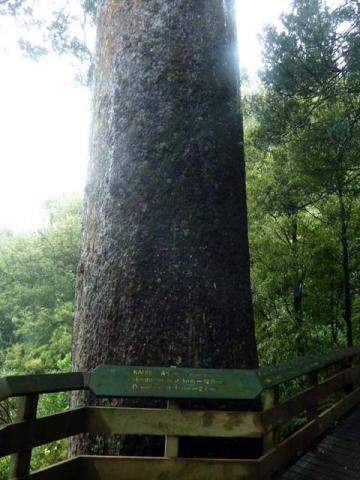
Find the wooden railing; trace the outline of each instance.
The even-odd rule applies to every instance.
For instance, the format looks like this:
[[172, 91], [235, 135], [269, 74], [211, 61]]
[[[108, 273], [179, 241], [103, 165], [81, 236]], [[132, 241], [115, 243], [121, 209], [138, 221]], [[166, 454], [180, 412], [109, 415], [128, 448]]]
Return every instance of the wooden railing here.
[[[0, 380], [0, 400], [19, 396], [17, 421], [0, 428], [0, 457], [12, 455], [9, 479], [66, 479], [173, 480], [215, 480], [268, 479], [303, 452], [339, 418], [360, 402], [360, 346], [322, 357], [311, 357], [257, 370], [205, 370], [176, 368], [122, 367], [101, 366], [88, 374], [78, 373], [8, 377]], [[160, 458], [79, 456], [29, 474], [32, 448], [86, 432], [109, 435], [121, 434], [166, 436], [164, 456]], [[36, 419], [39, 394], [87, 389], [102, 397], [140, 397], [169, 399], [168, 408], [141, 409], [137, 408], [86, 407]], [[203, 437], [260, 439], [264, 451], [258, 459], [216, 459], [182, 458], [178, 457], [178, 438], [183, 437]], [[262, 400], [262, 411], [181, 410], [177, 402], [181, 398], [191, 399]], [[281, 427], [302, 414], [303, 424], [286, 438], [282, 437]], [[297, 392], [289, 398], [284, 394], [292, 390], [291, 381], [296, 384]]]

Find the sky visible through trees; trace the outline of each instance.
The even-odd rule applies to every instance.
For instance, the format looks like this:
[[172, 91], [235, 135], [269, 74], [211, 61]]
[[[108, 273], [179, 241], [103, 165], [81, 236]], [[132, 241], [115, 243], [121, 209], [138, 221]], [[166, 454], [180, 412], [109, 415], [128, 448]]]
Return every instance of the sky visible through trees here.
[[[85, 183], [90, 117], [90, 94], [88, 89], [77, 85], [75, 79], [80, 66], [71, 58], [51, 55], [35, 64], [23, 56], [17, 46], [18, 38], [26, 33], [24, 27], [15, 23], [13, 19], [0, 17], [0, 71], [0, 127], [1, 135], [0, 152], [1, 164], [0, 197], [1, 204], [7, 206], [0, 211], [0, 227], [21, 230], [38, 228], [43, 222], [42, 207], [47, 198], [68, 193], [81, 192]], [[260, 35], [265, 24], [270, 23], [278, 23], [279, 14], [290, 9], [291, 0], [256, 0], [249, 2], [238, 0], [239, 45], [241, 67], [245, 68], [256, 87], [256, 74], [261, 65], [262, 60]], [[328, 5], [336, 5], [340, 0], [328, 0]], [[88, 43], [93, 44], [93, 34], [89, 33]]]
[[[0, 37], [1, 41], [0, 60], [0, 129], [1, 133], [0, 152], [1, 164], [0, 197], [1, 204], [7, 206], [0, 211], [0, 228], [9, 228], [20, 230], [38, 228], [42, 222], [42, 204], [51, 196], [82, 191], [85, 182], [90, 115], [90, 97], [88, 89], [74, 84], [74, 78], [78, 68], [73, 59], [51, 55], [36, 63], [23, 57], [17, 46], [18, 37], [24, 35], [24, 28], [15, 25], [13, 19], [0, 17]], [[250, 2], [238, 1], [239, 40], [241, 63], [253, 78], [261, 63], [261, 45], [258, 36], [265, 23], [276, 22], [281, 12], [289, 9], [290, 0], [258, 0]]]

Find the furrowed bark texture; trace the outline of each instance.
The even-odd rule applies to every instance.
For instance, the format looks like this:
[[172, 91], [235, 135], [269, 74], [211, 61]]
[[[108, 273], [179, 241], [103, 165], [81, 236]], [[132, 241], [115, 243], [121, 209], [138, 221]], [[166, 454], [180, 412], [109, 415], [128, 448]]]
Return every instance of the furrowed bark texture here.
[[84, 237], [78, 277], [73, 346], [73, 369], [88, 370], [100, 364], [142, 364], [224, 368], [257, 367], [257, 358], [251, 300], [242, 124], [239, 112], [239, 83], [235, 22], [233, 0], [104, 0], [100, 6], [93, 106], [93, 122], [90, 164], [86, 191]]

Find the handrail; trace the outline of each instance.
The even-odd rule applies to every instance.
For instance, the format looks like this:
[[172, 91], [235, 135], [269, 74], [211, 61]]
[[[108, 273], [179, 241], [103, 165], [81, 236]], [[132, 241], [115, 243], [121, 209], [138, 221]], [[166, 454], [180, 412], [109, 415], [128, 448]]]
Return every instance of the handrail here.
[[85, 382], [86, 375], [82, 373], [66, 373], [64, 374], [45, 374], [31, 375], [11, 376], [0, 378], [0, 401], [13, 397], [26, 396], [24, 395], [62, 392], [86, 389]]
[[[327, 355], [298, 358], [276, 365], [263, 367], [256, 370], [198, 369], [191, 369], [175, 367], [100, 366], [88, 373], [42, 374], [38, 375], [10, 376], [0, 379], [0, 401], [12, 397], [17, 397], [32, 394], [52, 393], [61, 391], [90, 390], [97, 396], [184, 398], [213, 398], [255, 400], [264, 390], [287, 382], [291, 380], [328, 367], [347, 359], [360, 355], [360, 346], [344, 349]], [[176, 383], [183, 385], [182, 389], [176, 389]], [[191, 387], [193, 381], [197, 382], [197, 388]], [[155, 388], [148, 388], [150, 384]]]
[[355, 346], [355, 347], [340, 349], [339, 350], [326, 355], [315, 355], [304, 357], [299, 357], [277, 365], [265, 366], [259, 369], [258, 372], [259, 377], [264, 387], [264, 389], [272, 386], [276, 386], [302, 376], [331, 366], [343, 361], [360, 355], [360, 346]]

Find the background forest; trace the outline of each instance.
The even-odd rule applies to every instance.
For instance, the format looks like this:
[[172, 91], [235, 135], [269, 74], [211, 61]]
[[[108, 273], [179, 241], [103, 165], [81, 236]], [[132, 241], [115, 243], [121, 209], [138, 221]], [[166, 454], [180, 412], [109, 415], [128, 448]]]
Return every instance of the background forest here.
[[[318, 0], [295, 0], [292, 12], [282, 17], [280, 27], [269, 26], [264, 33], [264, 66], [261, 75], [261, 85], [255, 90], [245, 76], [243, 80], [243, 108], [245, 131], [253, 298], [259, 354], [262, 364], [279, 362], [298, 355], [325, 352], [338, 347], [360, 343], [360, 202], [359, 197], [360, 153], [360, 63], [359, 4], [354, 0], [344, 1], [339, 8], [329, 10]], [[45, 206], [46, 224], [40, 231], [27, 233], [0, 231], [0, 375], [68, 371], [70, 367], [70, 351], [75, 279], [80, 247], [82, 198], [77, 197], [50, 199]], [[65, 456], [65, 445], [60, 442], [34, 455], [34, 467]], [[67, 408], [67, 396], [62, 394], [41, 400], [40, 415]], [[80, 42], [65, 43], [67, 27], [63, 25], [62, 46], [85, 56], [89, 53]], [[7, 422], [12, 414], [12, 405], [4, 403], [0, 411], [0, 422]], [[29, 52], [43, 54], [30, 45], [25, 46]]]

